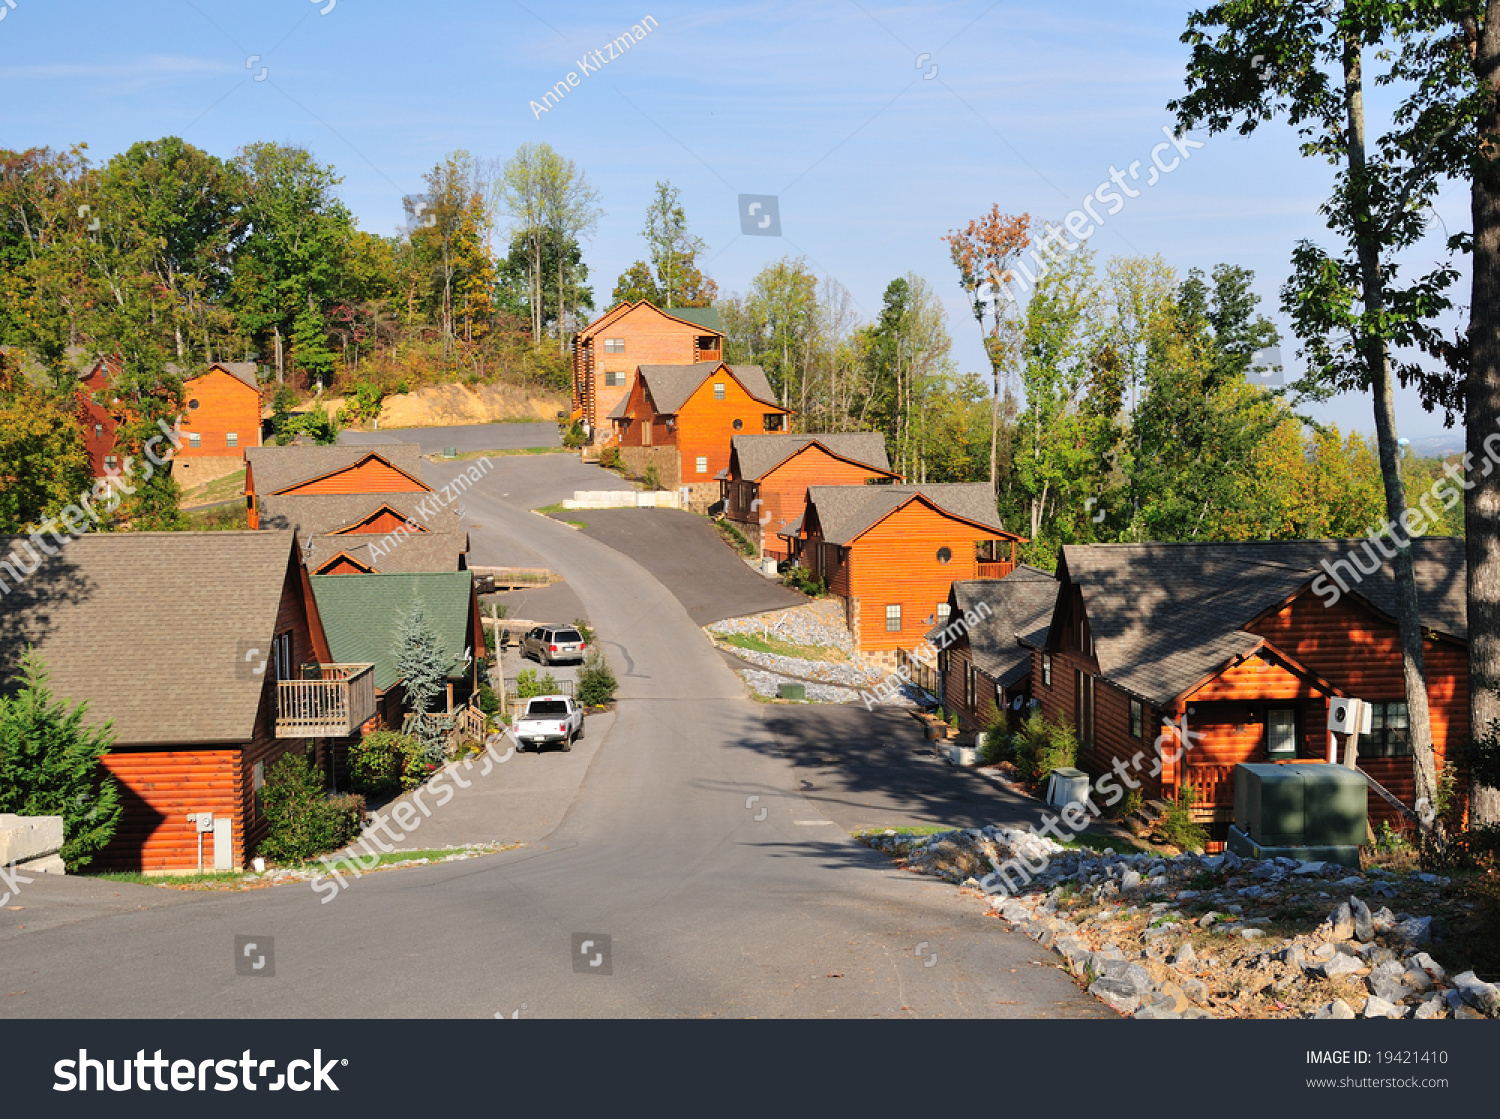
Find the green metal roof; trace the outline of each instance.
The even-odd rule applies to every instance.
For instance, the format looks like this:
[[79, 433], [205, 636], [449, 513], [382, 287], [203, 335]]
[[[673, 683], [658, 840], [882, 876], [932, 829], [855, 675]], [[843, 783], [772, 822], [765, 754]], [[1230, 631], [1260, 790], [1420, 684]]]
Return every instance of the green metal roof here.
[[395, 667], [396, 637], [400, 625], [418, 599], [424, 604], [427, 620], [451, 660], [449, 677], [463, 677], [473, 590], [471, 573], [462, 571], [434, 573], [388, 573], [320, 575], [311, 577], [315, 599], [333, 659], [337, 663], [374, 663], [376, 688], [385, 691], [399, 680]]
[[713, 307], [674, 307], [661, 309], [667, 314], [720, 333], [723, 331], [718, 310]]

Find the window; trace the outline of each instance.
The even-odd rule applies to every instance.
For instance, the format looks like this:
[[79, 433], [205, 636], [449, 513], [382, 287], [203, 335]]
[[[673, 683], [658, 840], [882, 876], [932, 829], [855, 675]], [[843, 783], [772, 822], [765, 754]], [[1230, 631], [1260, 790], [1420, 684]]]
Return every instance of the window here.
[[1291, 708], [1274, 708], [1268, 710], [1266, 716], [1266, 738], [1267, 754], [1271, 759], [1296, 757], [1296, 711]]
[[699, 336], [697, 341], [699, 350], [704, 351], [718, 351], [719, 347], [719, 339], [715, 336]]
[[604, 342], [604, 352], [610, 354], [622, 354], [626, 352], [625, 347], [625, 340], [620, 338], [612, 339], [606, 338]]
[[1360, 757], [1384, 757], [1407, 756], [1411, 753], [1407, 704], [1403, 703], [1372, 703], [1371, 733], [1359, 737], [1357, 749]]
[[226, 434], [226, 447], [233, 448], [237, 447], [237, 433], [231, 432]]
[[708, 461], [707, 456], [697, 456], [695, 462], [696, 472], [700, 474], [706, 474], [708, 470]]
[[189, 446], [192, 448], [197, 448], [201, 447], [201, 434], [197, 433], [189, 433]]
[[736, 418], [733, 422], [732, 426], [735, 431], [743, 430], [743, 419]]
[[1043, 653], [1041, 658], [1042, 664], [1042, 681], [1044, 686], [1050, 688], [1052, 685], [1052, 664], [1050, 654]]
[[292, 637], [290, 633], [284, 633], [276, 636], [273, 641], [273, 665], [276, 682], [293, 679], [292, 654]]
[[642, 427], [642, 446], [652, 446], [652, 433], [653, 425], [651, 421], [647, 420]]
[[783, 430], [782, 419], [781, 414], [763, 414], [763, 430], [766, 432], [778, 432]]
[[1095, 743], [1094, 732], [1095, 699], [1094, 694], [1094, 677], [1078, 670], [1076, 674], [1077, 693], [1075, 698], [1076, 718], [1080, 750], [1092, 752]]
[[721, 382], [715, 382], [713, 388], [713, 396], [715, 401], [722, 401], [726, 399], [726, 384]]
[[1129, 704], [1130, 735], [1138, 739], [1143, 737], [1143, 707], [1141, 701], [1134, 699], [1130, 699]]
[[606, 371], [604, 375], [604, 382], [606, 387], [623, 387], [625, 384], [625, 371]]
[[885, 632], [900, 632], [902, 627], [901, 620], [902, 607], [898, 604], [886, 605], [885, 612]]
[[951, 610], [949, 603], [944, 602], [939, 604], [936, 609], [937, 626], [944, 627], [947, 625]]
[[257, 818], [263, 814], [262, 797], [262, 789], [265, 783], [263, 762], [255, 762], [252, 768], [253, 790], [253, 808]]
[[188, 403], [188, 408], [191, 410], [197, 410], [199, 407], [199, 401], [195, 399], [191, 399]]
[[94, 423], [94, 434], [96, 438], [102, 438], [104, 433], [104, 427], [102, 423]]
[[936, 554], [937, 563], [944, 565], [948, 564], [952, 558], [952, 553], [950, 548], [944, 546], [939, 549]]
[[115, 470], [117, 467], [117, 456], [113, 455], [106, 455], [104, 459], [104, 466], [106, 470], [111, 471]]
[[976, 705], [976, 671], [972, 662], [967, 662], [966, 667], [965, 705], [968, 710], [973, 711]]

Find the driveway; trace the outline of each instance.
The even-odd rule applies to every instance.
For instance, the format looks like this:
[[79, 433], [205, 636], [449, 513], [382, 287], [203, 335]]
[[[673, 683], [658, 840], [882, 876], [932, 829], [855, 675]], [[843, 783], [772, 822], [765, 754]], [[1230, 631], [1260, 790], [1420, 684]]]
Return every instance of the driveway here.
[[673, 594], [696, 624], [701, 626], [730, 617], [798, 606], [809, 599], [753, 571], [722, 541], [708, 519], [682, 510], [664, 509], [568, 510], [555, 516], [585, 522], [584, 534], [631, 558]]
[[437, 454], [448, 448], [454, 448], [461, 452], [562, 446], [557, 426], [554, 422], [527, 422], [465, 425], [425, 428], [402, 428], [368, 432], [342, 431], [339, 435], [340, 444], [364, 444], [420, 443], [423, 454]]

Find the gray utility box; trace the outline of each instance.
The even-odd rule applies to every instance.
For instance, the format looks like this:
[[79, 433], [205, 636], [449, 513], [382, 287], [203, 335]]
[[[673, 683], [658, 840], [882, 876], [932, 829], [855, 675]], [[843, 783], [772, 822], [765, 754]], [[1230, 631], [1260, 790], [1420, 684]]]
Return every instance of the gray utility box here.
[[778, 697], [785, 700], [805, 700], [805, 684], [780, 683], [778, 687]]
[[1357, 865], [1357, 849], [1366, 840], [1368, 787], [1363, 774], [1339, 765], [1323, 764], [1239, 764], [1234, 769], [1234, 826], [1230, 829], [1229, 846], [1238, 853], [1260, 857], [1283, 855]]

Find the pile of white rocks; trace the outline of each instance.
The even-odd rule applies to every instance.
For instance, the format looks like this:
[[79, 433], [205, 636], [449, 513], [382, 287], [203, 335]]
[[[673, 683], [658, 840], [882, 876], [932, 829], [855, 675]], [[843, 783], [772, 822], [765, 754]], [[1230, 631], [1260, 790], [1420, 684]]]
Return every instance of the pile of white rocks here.
[[[1025, 830], [992, 826], [919, 837], [892, 832], [861, 837], [868, 844], [904, 860], [906, 868], [986, 891], [995, 914], [1062, 957], [1069, 971], [1095, 995], [1125, 1015], [1144, 1018], [1297, 1017], [1500, 1018], [1500, 990], [1469, 972], [1450, 976], [1427, 950], [1442, 924], [1430, 916], [1391, 911], [1379, 899], [1406, 898], [1406, 905], [1433, 899], [1450, 883], [1443, 877], [1421, 873], [1404, 880], [1383, 871], [1360, 873], [1341, 866], [1288, 859], [1250, 860], [1232, 854], [1163, 856], [1068, 849]], [[1332, 903], [1328, 918], [1311, 933], [1287, 932], [1307, 909]], [[1009, 870], [1004, 879], [992, 873], [996, 866]]]

